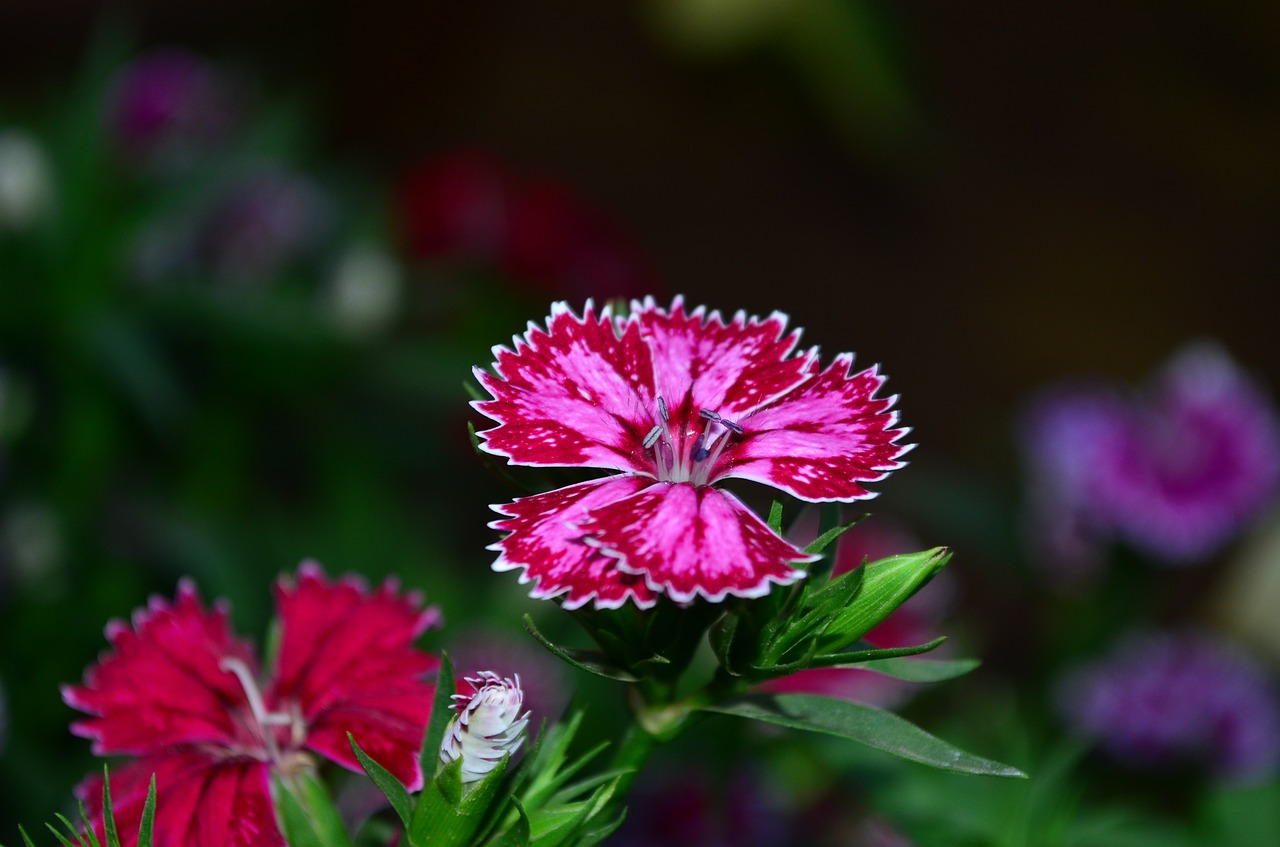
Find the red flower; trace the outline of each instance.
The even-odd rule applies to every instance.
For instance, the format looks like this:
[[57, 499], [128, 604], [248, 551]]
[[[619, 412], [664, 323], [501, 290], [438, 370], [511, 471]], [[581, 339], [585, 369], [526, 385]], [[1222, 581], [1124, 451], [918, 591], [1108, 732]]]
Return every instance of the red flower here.
[[[72, 724], [72, 733], [93, 739], [95, 755], [131, 754], [136, 760], [111, 772], [113, 807], [123, 838], [136, 833], [151, 774], [158, 784], [154, 847], [284, 847], [269, 791], [272, 773], [286, 776], [314, 765], [314, 753], [359, 773], [360, 769], [346, 738], [349, 731], [365, 751], [413, 789], [423, 784], [419, 753], [435, 690], [423, 677], [438, 667], [438, 659], [413, 648], [413, 640], [440, 619], [435, 608], [422, 609], [418, 595], [400, 596], [393, 581], [373, 593], [354, 577], [330, 582], [315, 563], [303, 563], [296, 582], [281, 578], [275, 589], [281, 637], [274, 668], [260, 689], [258, 666], [248, 645], [230, 634], [225, 603], [205, 610], [191, 582], [183, 581], [172, 604], [158, 597], [134, 613], [132, 625], [113, 620], [105, 632], [114, 649], [86, 672], [84, 685], [63, 688], [66, 703], [92, 716]], [[100, 817], [101, 777], [91, 777], [76, 789], [94, 816]]]

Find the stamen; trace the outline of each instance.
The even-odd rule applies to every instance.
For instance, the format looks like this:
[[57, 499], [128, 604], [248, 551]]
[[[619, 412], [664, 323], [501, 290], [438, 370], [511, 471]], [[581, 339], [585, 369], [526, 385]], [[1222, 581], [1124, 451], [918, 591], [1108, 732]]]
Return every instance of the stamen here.
[[655, 425], [646, 436], [643, 441], [643, 448], [647, 450], [651, 448], [656, 444], [662, 433], [663, 429], [661, 425]]
[[719, 418], [719, 422], [724, 426], [736, 434], [740, 435], [744, 434], [744, 430], [742, 426], [736, 422], [733, 421], [726, 418]]
[[290, 716], [268, 712], [257, 685], [248, 667], [243, 661], [233, 658], [224, 658], [219, 664], [220, 669], [234, 674], [240, 682], [245, 693], [252, 715], [262, 733], [264, 745], [272, 762], [280, 763], [281, 759], [279, 750], [270, 727], [290, 723]]
[[665, 423], [669, 421], [669, 417], [667, 405], [663, 397], [659, 395], [657, 399], [661, 420]]
[[707, 409], [702, 409], [699, 413], [700, 417], [712, 422], [723, 422], [721, 417], [717, 412]]

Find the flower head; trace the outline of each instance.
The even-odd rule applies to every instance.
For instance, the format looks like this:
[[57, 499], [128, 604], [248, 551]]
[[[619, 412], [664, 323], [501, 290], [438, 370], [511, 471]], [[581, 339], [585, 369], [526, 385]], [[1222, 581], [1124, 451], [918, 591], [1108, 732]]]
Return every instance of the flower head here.
[[524, 699], [518, 676], [505, 679], [490, 671], [482, 671], [475, 677], [465, 678], [465, 684], [472, 690], [453, 695], [456, 716], [449, 725], [441, 745], [440, 760], [446, 764], [461, 759], [461, 779], [465, 783], [481, 780], [498, 766], [504, 757], [514, 755], [523, 741], [529, 715], [527, 710], [522, 713]]
[[492, 548], [500, 552], [495, 570], [521, 569], [536, 598], [564, 597], [564, 606], [618, 607], [630, 600], [645, 608], [663, 594], [678, 602], [759, 596], [804, 576], [795, 565], [812, 559], [782, 538], [717, 483], [730, 478], [755, 480], [809, 501], [847, 501], [874, 496], [864, 487], [903, 465], [893, 397], [875, 397], [885, 378], [874, 367], [851, 374], [852, 354], [841, 354], [823, 370], [815, 350], [793, 355], [800, 333], [786, 333], [786, 317], [777, 312], [763, 320], [740, 312], [726, 322], [718, 312], [688, 311], [679, 297], [668, 311], [647, 298], [622, 319], [588, 306], [580, 319], [563, 304], [555, 305], [545, 330], [534, 325], [509, 348], [495, 347], [494, 375], [477, 369], [477, 377], [493, 398], [473, 405], [500, 425], [480, 433], [484, 449], [520, 465], [599, 468], [614, 474], [494, 507], [504, 517], [491, 525], [508, 534]]
[[1134, 768], [1150, 770], [1179, 765], [1202, 766], [1228, 779], [1249, 779], [1273, 772], [1280, 761], [1280, 705], [1272, 682], [1260, 667], [1229, 644], [1206, 635], [1165, 633], [1130, 638], [1109, 655], [1078, 668], [1062, 680], [1059, 700], [1067, 723], [1077, 735], [1096, 739], [1107, 753]]
[[1203, 560], [1220, 548], [1274, 499], [1280, 480], [1280, 419], [1263, 392], [1219, 347], [1203, 344], [1185, 348], [1167, 364], [1146, 396], [1131, 400], [1107, 385], [1052, 392], [1042, 397], [1028, 417], [1025, 442], [1034, 487], [1032, 495], [1038, 536], [1046, 541], [1048, 557], [1070, 569], [1083, 572], [1098, 566], [1100, 542], [1113, 536], [1163, 563], [1180, 564]]
[[[271, 804], [271, 775], [285, 776], [312, 766], [317, 755], [358, 772], [360, 768], [348, 742], [348, 732], [367, 753], [413, 789], [423, 784], [418, 756], [435, 689], [423, 677], [438, 667], [438, 660], [411, 647], [414, 639], [439, 618], [434, 609], [422, 609], [419, 597], [401, 597], [391, 581], [373, 593], [352, 577], [330, 583], [315, 564], [304, 563], [295, 581], [281, 580], [275, 589], [282, 634], [274, 667], [263, 682], [250, 646], [230, 634], [225, 605], [206, 610], [191, 583], [181, 583], [174, 603], [156, 597], [127, 624], [116, 620], [106, 628], [113, 650], [86, 672], [84, 685], [64, 687], [65, 702], [91, 716], [72, 724], [73, 733], [93, 739], [95, 755], [132, 755], [135, 760], [111, 773], [113, 804], [121, 832], [136, 832], [150, 776], [155, 773], [159, 803], [155, 823], [155, 847], [202, 845], [225, 847], [284, 845]], [[82, 782], [77, 793], [99, 814], [100, 776]]]
[[107, 102], [108, 129], [125, 154], [164, 168], [185, 166], [192, 158], [215, 148], [236, 125], [241, 109], [234, 86], [216, 67], [196, 54], [178, 48], [161, 48], [141, 57], [126, 67], [115, 80]]

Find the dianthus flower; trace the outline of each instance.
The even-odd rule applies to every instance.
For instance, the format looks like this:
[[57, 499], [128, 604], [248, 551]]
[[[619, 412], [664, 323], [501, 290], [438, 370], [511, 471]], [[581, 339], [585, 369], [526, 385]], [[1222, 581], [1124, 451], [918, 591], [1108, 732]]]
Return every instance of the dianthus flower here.
[[1273, 773], [1280, 762], [1280, 707], [1274, 685], [1262, 667], [1224, 641], [1204, 634], [1163, 633], [1129, 638], [1112, 653], [1074, 670], [1060, 683], [1059, 702], [1068, 726], [1078, 735], [1097, 740], [1101, 748], [1116, 759], [1138, 769], [1152, 770], [1191, 766], [1204, 767], [1225, 779], [1246, 780]]
[[1280, 480], [1280, 420], [1264, 392], [1220, 348], [1202, 343], [1182, 350], [1161, 370], [1148, 394], [1132, 401], [1106, 385], [1048, 392], [1028, 414], [1025, 442], [1034, 489], [1035, 532], [1048, 558], [1069, 573], [1085, 574], [1100, 564], [1100, 544], [1113, 537], [1161, 562], [1177, 565], [1201, 561], [1218, 550], [1274, 500]]
[[739, 312], [727, 323], [718, 312], [688, 311], [679, 297], [667, 311], [650, 299], [634, 303], [629, 316], [615, 318], [607, 308], [597, 315], [589, 303], [581, 319], [562, 303], [554, 306], [545, 330], [533, 324], [511, 349], [495, 347], [494, 375], [477, 369], [477, 377], [494, 398], [473, 405], [500, 425], [481, 433], [484, 449], [519, 465], [600, 468], [614, 474], [493, 507], [506, 517], [490, 525], [509, 534], [491, 548], [500, 551], [495, 570], [521, 569], [536, 598], [564, 597], [565, 607], [619, 607], [631, 599], [640, 607], [652, 606], [661, 594], [683, 604], [700, 597], [715, 602], [729, 596], [756, 597], [805, 575], [795, 564], [812, 560], [716, 484], [732, 478], [758, 481], [808, 501], [850, 501], [873, 496], [863, 483], [878, 481], [903, 464], [893, 397], [875, 397], [884, 380], [875, 366], [852, 374], [853, 354], [841, 354], [823, 370], [815, 349], [793, 356], [800, 332], [786, 333], [786, 317], [778, 312], [762, 320]]
[[[150, 777], [157, 778], [154, 847], [283, 847], [285, 842], [277, 824], [271, 796], [272, 774], [286, 778], [315, 765], [313, 753], [359, 773], [347, 733], [372, 757], [414, 790], [423, 784], [419, 755], [435, 689], [424, 677], [440, 665], [436, 658], [411, 647], [416, 637], [439, 619], [435, 609], [422, 609], [418, 596], [400, 596], [392, 581], [373, 593], [353, 577], [330, 583], [315, 564], [304, 563], [295, 582], [281, 579], [275, 590], [281, 629], [274, 669], [260, 688], [258, 665], [248, 645], [230, 634], [225, 604], [206, 611], [190, 582], [181, 583], [174, 603], [156, 597], [134, 614], [131, 626], [119, 620], [107, 625], [107, 636], [114, 649], [86, 672], [84, 685], [63, 688], [66, 703], [93, 716], [72, 724], [73, 733], [93, 739], [96, 755], [126, 754], [137, 758], [111, 772], [113, 806], [121, 834], [136, 833]], [[79, 785], [78, 793], [100, 819], [101, 776]]]

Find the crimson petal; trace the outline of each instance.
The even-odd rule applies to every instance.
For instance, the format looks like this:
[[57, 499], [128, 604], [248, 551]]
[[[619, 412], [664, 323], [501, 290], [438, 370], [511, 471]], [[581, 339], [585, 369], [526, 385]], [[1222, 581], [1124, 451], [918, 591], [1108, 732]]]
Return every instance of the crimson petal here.
[[652, 354], [652, 368], [657, 392], [671, 408], [688, 408], [691, 422], [695, 423], [698, 412], [706, 408], [733, 420], [792, 390], [809, 378], [808, 365], [814, 354], [791, 357], [800, 337], [799, 330], [786, 335], [787, 316], [777, 311], [763, 320], [740, 311], [726, 324], [717, 310], [708, 314], [703, 306], [686, 314], [682, 297], [675, 298], [669, 312], [657, 307], [652, 297], [633, 305], [633, 311]]
[[288, 704], [297, 703], [308, 728], [306, 747], [356, 772], [361, 770], [346, 736], [349, 731], [361, 747], [414, 791], [422, 785], [419, 754], [435, 690], [424, 678], [439, 667], [439, 660], [412, 647], [418, 636], [440, 618], [435, 608], [422, 609], [420, 596], [401, 596], [391, 580], [374, 592], [352, 577], [330, 583], [315, 563], [303, 563], [295, 585], [281, 580], [275, 588], [282, 629], [281, 643], [274, 682], [266, 698], [273, 708], [288, 712]]
[[618, 560], [619, 569], [644, 576], [649, 588], [684, 604], [701, 596], [715, 603], [728, 596], [755, 597], [766, 595], [773, 584], [789, 584], [805, 575], [791, 564], [815, 560], [781, 538], [733, 496], [717, 489], [684, 483], [655, 483], [627, 498], [616, 500], [592, 509], [589, 522], [582, 526], [589, 534], [589, 542]]
[[723, 469], [717, 468], [716, 478], [745, 478], [767, 484], [809, 501], [847, 501], [874, 497], [862, 484], [879, 481], [906, 463], [898, 460], [912, 447], [895, 443], [909, 430], [894, 427], [899, 416], [891, 409], [897, 397], [875, 397], [885, 380], [875, 367], [850, 375], [853, 354], [841, 354], [819, 375], [816, 362], [811, 365], [816, 378], [767, 407], [740, 421], [746, 432], [732, 451], [732, 463], [722, 461]]
[[654, 605], [656, 597], [641, 577], [620, 570], [615, 559], [604, 554], [586, 541], [579, 524], [589, 519], [593, 509], [628, 497], [652, 482], [648, 478], [631, 475], [622, 475], [581, 483], [492, 507], [506, 518], [490, 523], [490, 527], [510, 533], [490, 548], [502, 553], [493, 566], [498, 572], [522, 567], [521, 583], [536, 582], [530, 596], [541, 599], [565, 595], [563, 606], [576, 609], [592, 601], [599, 608], [618, 608], [630, 599], [643, 609]]
[[72, 733], [94, 739], [93, 752], [97, 755], [125, 753], [144, 754], [178, 744], [206, 742], [233, 745], [238, 739], [232, 712], [248, 706], [240, 680], [220, 667], [224, 659], [236, 658], [252, 670], [256, 664], [248, 647], [229, 633], [226, 608], [204, 609], [192, 583], [182, 582], [174, 604], [154, 596], [146, 609], [135, 613], [131, 627], [120, 620], [109, 623], [105, 634], [115, 649], [87, 671], [82, 686], [65, 686], [62, 691], [66, 704], [94, 716], [71, 724]]
[[473, 406], [500, 425], [479, 433], [485, 450], [521, 465], [594, 467], [615, 470], [645, 471], [650, 465], [641, 458], [640, 444], [656, 417], [651, 358], [634, 321], [618, 326], [606, 308], [597, 317], [589, 302], [581, 320], [563, 303], [554, 304], [546, 330], [531, 323], [523, 338], [514, 338], [514, 350], [496, 346], [495, 376], [478, 369], [474, 373], [494, 399], [474, 402]]
[[[110, 772], [113, 811], [123, 847], [136, 847], [138, 829], [151, 776], [156, 775], [157, 794], [153, 847], [286, 847], [273, 811], [269, 790], [269, 768], [265, 763], [246, 759], [219, 759], [206, 749], [187, 747], [168, 750], [161, 754], [140, 759]], [[75, 792], [84, 802], [100, 840], [104, 838], [102, 823], [102, 776], [94, 776], [84, 781]]]

